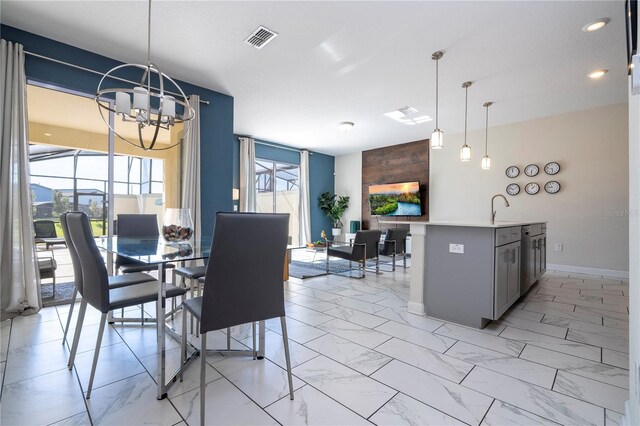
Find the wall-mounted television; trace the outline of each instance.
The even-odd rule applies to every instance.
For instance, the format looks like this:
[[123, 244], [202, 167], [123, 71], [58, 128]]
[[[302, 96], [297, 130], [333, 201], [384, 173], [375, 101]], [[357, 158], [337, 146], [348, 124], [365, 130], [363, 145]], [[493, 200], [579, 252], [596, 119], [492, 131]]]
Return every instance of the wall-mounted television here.
[[422, 216], [422, 211], [420, 197], [420, 186], [418, 181], [408, 182], [373, 185], [369, 186], [369, 200], [372, 216]]

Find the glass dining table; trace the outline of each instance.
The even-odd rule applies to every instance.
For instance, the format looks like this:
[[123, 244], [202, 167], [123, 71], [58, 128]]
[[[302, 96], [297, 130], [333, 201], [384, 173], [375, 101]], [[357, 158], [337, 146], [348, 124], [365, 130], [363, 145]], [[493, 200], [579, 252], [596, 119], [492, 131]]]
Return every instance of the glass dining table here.
[[[166, 350], [165, 335], [169, 335], [179, 340], [181, 335], [166, 322], [166, 282], [163, 278], [166, 264], [180, 262], [183, 267], [186, 261], [204, 260], [209, 258], [211, 246], [211, 238], [205, 238], [200, 239], [192, 238], [189, 242], [173, 243], [166, 243], [163, 238], [135, 238], [101, 237], [96, 239], [97, 247], [115, 255], [121, 256], [148, 265], [155, 265], [158, 269], [158, 296], [156, 304], [157, 352], [157, 369], [156, 378], [158, 399], [166, 398], [168, 389], [176, 380], [179, 370], [172, 372], [168, 377], [166, 369]], [[257, 350], [258, 359], [262, 359], [264, 355], [265, 325], [262, 320], [259, 324], [259, 344]], [[196, 357], [200, 355], [198, 349], [190, 345], [192, 350], [191, 354], [188, 358], [185, 365], [189, 363]], [[222, 349], [214, 352], [223, 352], [226, 350]]]

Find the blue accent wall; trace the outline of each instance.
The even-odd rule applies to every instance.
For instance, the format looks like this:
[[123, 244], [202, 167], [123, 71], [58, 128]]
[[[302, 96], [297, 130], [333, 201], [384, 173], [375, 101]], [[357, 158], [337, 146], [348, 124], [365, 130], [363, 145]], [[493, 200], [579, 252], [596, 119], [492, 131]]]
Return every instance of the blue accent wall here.
[[[212, 233], [216, 211], [232, 211], [233, 163], [228, 160], [234, 156], [234, 150], [233, 117], [234, 98], [226, 95], [182, 81], [177, 81], [186, 94], [196, 94], [211, 103], [200, 105], [201, 121], [201, 158], [202, 234], [207, 237]], [[102, 72], [105, 72], [122, 63], [113, 59], [8, 26], [0, 24], [0, 31], [3, 39], [22, 44], [27, 51]], [[27, 55], [25, 67], [28, 80], [94, 95], [101, 76], [50, 61]], [[137, 80], [139, 75], [132, 75], [128, 78]]]
[[[332, 225], [331, 220], [318, 208], [318, 199], [321, 194], [328, 191], [333, 193], [334, 189], [335, 172], [335, 160], [333, 156], [328, 155], [315, 152], [311, 152], [310, 159], [310, 215], [312, 238], [314, 241], [320, 239], [321, 230], [325, 230], [330, 239]], [[258, 142], [265, 142], [275, 146], [267, 146], [256, 143], [256, 158], [260, 158], [294, 164], [300, 165], [300, 156], [298, 152], [287, 149], [278, 148], [277, 146], [287, 147], [284, 145], [258, 139], [254, 139]], [[237, 135], [233, 150], [233, 183], [235, 188], [239, 188], [239, 143]]]
[[335, 189], [335, 160], [333, 156], [318, 153], [314, 153], [310, 158], [310, 168], [309, 172], [310, 176], [310, 207], [312, 239], [319, 240], [322, 229], [326, 231], [328, 238], [332, 238], [331, 234], [332, 224], [331, 220], [321, 211], [318, 205], [318, 198], [324, 192], [329, 192], [333, 193]]

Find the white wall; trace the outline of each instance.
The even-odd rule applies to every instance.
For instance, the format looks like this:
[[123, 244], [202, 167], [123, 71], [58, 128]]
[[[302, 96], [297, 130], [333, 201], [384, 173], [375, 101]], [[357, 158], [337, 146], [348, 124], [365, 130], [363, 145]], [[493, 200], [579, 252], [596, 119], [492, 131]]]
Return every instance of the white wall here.
[[350, 197], [349, 207], [346, 211], [342, 219], [343, 227], [343, 232], [349, 232], [349, 224], [351, 220], [361, 221], [361, 208], [362, 196], [361, 192], [362, 182], [362, 152], [345, 155], [335, 157], [335, 194]]
[[[445, 148], [439, 151], [431, 151], [430, 162], [431, 169], [429, 203], [431, 220], [490, 220], [490, 201], [493, 194], [506, 193], [505, 188], [510, 183], [518, 183], [522, 187], [520, 194], [513, 197], [507, 196], [512, 207], [505, 208], [501, 200], [496, 200], [498, 220], [548, 220], [548, 264], [581, 268], [596, 268], [610, 274], [625, 275], [628, 270], [628, 201], [628, 105], [622, 104], [489, 128], [489, 154], [492, 158], [492, 169], [488, 171], [481, 170], [480, 162], [484, 152], [484, 130], [469, 133], [468, 142], [472, 149], [473, 162], [467, 163], [459, 162], [459, 149], [463, 142], [463, 134], [445, 135]], [[563, 188], [555, 195], [546, 194], [543, 188], [536, 196], [527, 195], [524, 190], [526, 183], [533, 181], [543, 186], [549, 180], [558, 180]], [[549, 161], [558, 161], [562, 170], [554, 177], [546, 175], [542, 168]], [[538, 164], [542, 172], [532, 179], [524, 175], [523, 168], [530, 163]], [[521, 173], [516, 179], [506, 178], [505, 169], [511, 165], [519, 166]], [[500, 106], [496, 103], [490, 112], [494, 116], [500, 114]], [[553, 249], [556, 243], [563, 244], [563, 252], [557, 252]], [[597, 272], [586, 269], [582, 272]]]

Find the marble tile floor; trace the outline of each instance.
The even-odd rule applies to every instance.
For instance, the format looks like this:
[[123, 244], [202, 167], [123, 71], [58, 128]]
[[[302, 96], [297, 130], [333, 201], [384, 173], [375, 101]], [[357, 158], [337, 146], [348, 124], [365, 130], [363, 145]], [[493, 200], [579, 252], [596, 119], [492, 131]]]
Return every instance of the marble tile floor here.
[[[207, 424], [234, 425], [238, 424], [393, 425], [409, 424], [420, 425], [614, 425], [619, 424], [628, 390], [628, 282], [613, 278], [549, 272], [500, 319], [481, 330], [407, 313], [409, 271], [399, 268], [395, 273], [371, 274], [361, 280], [334, 275], [284, 283], [296, 400], [289, 401], [279, 320], [267, 320], [266, 359], [260, 361], [217, 353], [207, 355]], [[96, 311], [88, 313], [75, 369], [67, 371], [68, 346], [62, 344], [62, 328], [68, 315], [68, 305], [42, 309], [37, 315], [2, 322], [0, 330], [0, 425], [106, 424], [125, 425], [153, 424], [174, 425], [199, 425], [199, 362], [190, 366], [183, 381], [170, 388], [168, 399], [158, 401], [155, 396], [155, 327], [113, 325], [105, 333], [92, 399], [84, 399], [95, 339]], [[232, 328], [233, 348], [244, 348], [252, 342], [249, 326]], [[178, 342], [167, 340], [169, 368], [179, 365]], [[208, 341], [210, 349], [227, 345], [224, 332], [212, 332]], [[179, 330], [181, 314], [176, 316], [174, 327]], [[146, 305], [145, 310], [152, 316], [154, 306]]]

